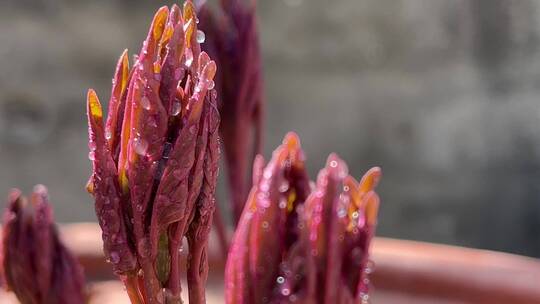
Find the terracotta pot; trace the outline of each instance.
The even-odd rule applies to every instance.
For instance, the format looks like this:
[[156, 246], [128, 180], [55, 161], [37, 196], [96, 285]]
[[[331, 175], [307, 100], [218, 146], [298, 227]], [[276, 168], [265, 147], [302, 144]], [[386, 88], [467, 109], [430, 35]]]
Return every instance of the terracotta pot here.
[[380, 291], [389, 293], [418, 296], [435, 299], [435, 303], [441, 303], [442, 299], [456, 303], [540, 303], [540, 261], [536, 259], [509, 254], [490, 251], [424, 243], [380, 238], [375, 239], [372, 250], [372, 255], [376, 265], [372, 280], [375, 287], [374, 294]]
[[[373, 303], [511, 303], [540, 303], [540, 262], [536, 259], [496, 252], [417, 242], [380, 238], [376, 238], [372, 248], [372, 255], [375, 265], [375, 270], [371, 277], [373, 285], [371, 296]], [[76, 254], [85, 268], [86, 275], [91, 284], [89, 289], [93, 295], [91, 303], [128, 303], [127, 297], [121, 284], [114, 279], [109, 266], [105, 262], [102, 254], [101, 235], [99, 227], [93, 223], [63, 225], [61, 230], [66, 243]], [[210, 249], [211, 276], [209, 280], [208, 303], [223, 303], [223, 290], [222, 277], [224, 262], [216, 242], [211, 242]], [[0, 294], [0, 303], [8, 303], [8, 296]]]

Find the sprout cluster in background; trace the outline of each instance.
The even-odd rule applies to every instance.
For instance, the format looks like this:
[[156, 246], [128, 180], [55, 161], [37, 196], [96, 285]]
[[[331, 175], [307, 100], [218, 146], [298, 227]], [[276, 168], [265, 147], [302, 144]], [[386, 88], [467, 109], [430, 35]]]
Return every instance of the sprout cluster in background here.
[[316, 184], [312, 183], [306, 173], [304, 155], [297, 136], [292, 133], [286, 136], [282, 145], [275, 150], [270, 161], [265, 166], [262, 157], [258, 157], [254, 167], [252, 188], [231, 245], [225, 273], [226, 304], [291, 303], [362, 303], [367, 301], [370, 269], [368, 255], [369, 245], [374, 233], [379, 203], [379, 198], [374, 190], [381, 176], [380, 168], [374, 168], [367, 172], [359, 183], [349, 175], [346, 164], [335, 153], [329, 156], [325, 167], [319, 173]]

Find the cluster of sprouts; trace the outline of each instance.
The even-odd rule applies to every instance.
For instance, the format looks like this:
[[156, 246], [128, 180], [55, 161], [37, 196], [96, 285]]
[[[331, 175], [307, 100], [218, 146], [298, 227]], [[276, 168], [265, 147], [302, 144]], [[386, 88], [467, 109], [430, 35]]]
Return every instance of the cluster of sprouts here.
[[51, 303], [60, 304], [85, 303], [86, 299], [83, 270], [75, 258], [62, 242], [54, 222], [52, 210], [49, 200], [47, 190], [44, 185], [36, 185], [29, 200], [17, 189], [13, 189], [8, 196], [7, 207], [4, 214], [2, 253], [1, 251], [3, 275], [7, 289], [13, 291], [22, 304], [32, 304]]
[[275, 150], [270, 161], [265, 166], [262, 157], [258, 157], [254, 166], [253, 185], [234, 236], [226, 265], [225, 280], [226, 304], [293, 303], [349, 304], [360, 303], [367, 300], [369, 280], [367, 276], [371, 270], [368, 255], [369, 246], [374, 233], [380, 199], [374, 190], [381, 176], [381, 170], [376, 167], [368, 171], [359, 182], [349, 175], [346, 164], [335, 153], [329, 156], [326, 165], [319, 173], [316, 183], [311, 182], [306, 172], [303, 152], [298, 138], [293, 132], [285, 137], [282, 145]]
[[208, 270], [206, 252], [215, 204], [214, 197], [218, 167], [219, 149], [218, 129], [219, 121], [213, 79], [217, 70], [215, 62], [200, 48], [195, 7], [191, 1], [187, 1], [182, 10], [177, 6], [160, 8], [155, 15], [147, 37], [133, 67], [129, 69], [127, 51], [121, 56], [115, 73], [107, 120], [104, 125], [101, 106], [93, 89], [88, 92], [88, 110], [90, 159], [93, 163], [93, 172], [87, 188], [94, 197], [96, 214], [103, 233], [104, 252], [114, 271], [124, 281], [132, 303], [181, 303], [180, 249], [185, 238], [189, 243], [189, 255], [187, 267], [190, 303], [205, 303], [204, 289]]

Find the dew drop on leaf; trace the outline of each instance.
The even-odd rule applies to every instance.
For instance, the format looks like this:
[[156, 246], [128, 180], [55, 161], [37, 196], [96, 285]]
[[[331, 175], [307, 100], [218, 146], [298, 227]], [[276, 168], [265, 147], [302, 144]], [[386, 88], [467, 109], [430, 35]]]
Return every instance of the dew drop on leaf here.
[[94, 141], [90, 141], [88, 145], [88, 146], [90, 150], [91, 151], [95, 151], [97, 147], [96, 143]]
[[189, 48], [188, 47], [185, 51], [185, 65], [188, 67], [190, 67], [193, 62], [193, 53], [191, 49]]
[[141, 106], [146, 110], [150, 110], [151, 108], [151, 104], [149, 98], [147, 96], [143, 96], [141, 100]]
[[180, 113], [181, 109], [181, 105], [180, 102], [174, 101], [176, 102], [173, 102], [171, 110], [171, 114], [172, 116], [176, 116]]
[[134, 148], [135, 152], [140, 155], [142, 156], [146, 155], [146, 153], [148, 149], [148, 143], [144, 140], [140, 138], [136, 138], [133, 140]]
[[196, 37], [196, 41], [199, 43], [204, 43], [205, 41], [205, 33], [203, 31], [199, 30], [197, 30]]
[[112, 138], [112, 134], [111, 130], [107, 129], [105, 132], [105, 137], [108, 141], [109, 140]]

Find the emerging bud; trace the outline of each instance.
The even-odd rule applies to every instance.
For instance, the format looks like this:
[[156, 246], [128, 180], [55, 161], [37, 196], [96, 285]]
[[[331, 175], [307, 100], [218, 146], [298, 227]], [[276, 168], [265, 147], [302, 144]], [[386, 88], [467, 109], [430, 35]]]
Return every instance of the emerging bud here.
[[12, 190], [8, 198], [8, 206], [4, 215], [2, 264], [7, 288], [15, 293], [21, 303], [25, 304], [66, 303], [85, 303], [83, 270], [75, 258], [62, 243], [55, 226], [46, 188], [39, 184], [34, 190], [29, 202], [18, 190]]
[[182, 10], [177, 6], [160, 8], [155, 15], [147, 37], [132, 69], [128, 67], [127, 51], [121, 56], [115, 73], [107, 120], [104, 125], [101, 106], [93, 89], [88, 92], [89, 156], [93, 163], [93, 173], [87, 188], [94, 196], [96, 213], [103, 232], [104, 251], [116, 274], [124, 278], [132, 303], [180, 303], [179, 251], [185, 236], [190, 243], [188, 274], [190, 303], [204, 303], [204, 287], [206, 280], [206, 251], [208, 235], [215, 203], [214, 197], [218, 167], [219, 151], [218, 127], [219, 121], [213, 80], [217, 72], [216, 63], [201, 49], [197, 35], [197, 18], [193, 3], [187, 0]]
[[249, 167], [254, 155], [262, 153], [264, 106], [264, 85], [256, 15], [257, 1], [229, 0], [220, 2], [220, 8], [214, 13], [208, 6], [203, 4], [200, 9], [200, 25], [205, 34], [207, 42], [203, 47], [216, 61], [220, 67], [220, 71], [216, 76], [216, 87], [218, 91], [218, 102], [222, 120], [221, 135], [222, 133], [226, 161], [228, 169], [229, 191], [232, 197], [231, 206], [233, 213], [234, 222], [237, 223], [243, 209], [249, 187], [248, 182]]
[[312, 190], [304, 165], [304, 155], [296, 135], [288, 134], [281, 146], [276, 149], [269, 163], [262, 169], [262, 158], [258, 157], [254, 166], [254, 183], [233, 239], [227, 262], [225, 275], [226, 303], [231, 304], [286, 303], [299, 303], [349, 304], [367, 301], [369, 280], [367, 276], [371, 270], [369, 263], [369, 245], [375, 230], [379, 202], [379, 198], [374, 190], [381, 176], [380, 168], [370, 169], [358, 184], [349, 174], [346, 164], [335, 154], [329, 156], [326, 166], [320, 172], [316, 183]]

